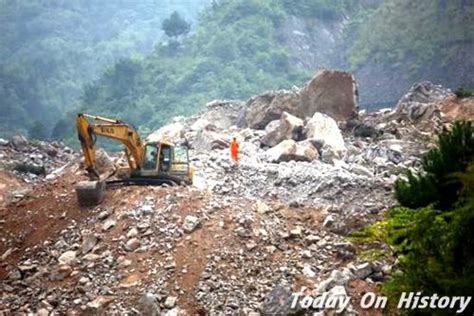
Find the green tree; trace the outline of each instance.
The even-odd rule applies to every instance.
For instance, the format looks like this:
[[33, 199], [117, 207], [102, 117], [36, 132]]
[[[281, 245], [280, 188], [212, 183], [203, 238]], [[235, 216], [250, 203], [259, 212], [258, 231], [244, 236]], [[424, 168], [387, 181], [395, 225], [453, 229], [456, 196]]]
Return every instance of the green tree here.
[[[416, 209], [400, 207], [390, 210], [385, 221], [375, 223], [353, 235], [359, 238], [381, 239], [394, 248], [398, 257], [397, 271], [383, 287], [383, 291], [390, 295], [393, 301], [398, 301], [401, 292], [421, 292], [425, 295], [437, 294], [441, 296], [460, 296], [474, 292], [474, 232], [474, 180], [473, 130], [471, 123], [457, 122], [450, 131], [444, 131], [439, 137], [437, 147], [425, 156], [422, 176], [413, 177], [407, 182], [403, 182], [403, 190], [400, 191], [400, 182], [396, 188], [398, 197], [407, 205], [417, 205]], [[453, 315], [453, 310], [431, 310], [411, 312], [416, 315]], [[420, 200], [416, 190], [423, 190], [422, 180], [431, 186]], [[464, 314], [473, 314], [474, 305], [470, 305]]]
[[44, 126], [42, 122], [36, 120], [30, 128], [28, 132], [29, 137], [32, 139], [40, 140], [44, 140], [48, 138], [47, 131], [46, 127]]
[[461, 185], [460, 181], [452, 177], [453, 173], [465, 171], [468, 165], [474, 158], [474, 125], [470, 122], [456, 122], [451, 131], [445, 130], [439, 136], [438, 143], [438, 147], [430, 151], [423, 159], [423, 174], [415, 175], [408, 173], [408, 180], [398, 180], [395, 185], [396, 198], [402, 206], [413, 208], [425, 207], [432, 203], [437, 208], [445, 210], [451, 209], [459, 198], [459, 192]]
[[162, 29], [168, 37], [172, 38], [176, 43], [179, 36], [186, 35], [190, 30], [191, 25], [187, 21], [183, 19], [177, 11], [174, 11], [169, 18], [165, 19], [162, 23]]
[[51, 134], [51, 138], [55, 140], [61, 140], [73, 133], [74, 129], [73, 130], [74, 122], [72, 119], [69, 122], [67, 118], [61, 118], [56, 124], [53, 129]]

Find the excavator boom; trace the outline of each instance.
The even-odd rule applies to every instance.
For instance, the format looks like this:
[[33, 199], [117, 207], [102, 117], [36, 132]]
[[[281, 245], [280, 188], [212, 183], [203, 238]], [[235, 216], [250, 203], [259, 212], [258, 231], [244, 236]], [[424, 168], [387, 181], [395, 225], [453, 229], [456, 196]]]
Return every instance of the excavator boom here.
[[[100, 176], [95, 168], [95, 149], [94, 147], [97, 135], [117, 140], [123, 143], [126, 149], [126, 155], [129, 166], [131, 170], [139, 169], [142, 167], [143, 153], [143, 144], [138, 133], [134, 128], [119, 120], [115, 120], [97, 116], [93, 116], [85, 114], [78, 114], [76, 120], [76, 125], [78, 134], [85, 160], [86, 169], [89, 173], [91, 180], [99, 180]], [[90, 123], [89, 120], [97, 122], [99, 123]]]
[[84, 181], [77, 184], [76, 189], [79, 204], [85, 206], [99, 204], [103, 198], [105, 189], [105, 182], [101, 178], [95, 167], [95, 149], [94, 147], [97, 136], [102, 136], [117, 140], [123, 143], [125, 147], [125, 151], [129, 166], [132, 171], [142, 167], [143, 149], [143, 145], [139, 135], [134, 128], [119, 120], [115, 120], [102, 117], [79, 113], [76, 118], [76, 127], [84, 156], [86, 169], [91, 181]]

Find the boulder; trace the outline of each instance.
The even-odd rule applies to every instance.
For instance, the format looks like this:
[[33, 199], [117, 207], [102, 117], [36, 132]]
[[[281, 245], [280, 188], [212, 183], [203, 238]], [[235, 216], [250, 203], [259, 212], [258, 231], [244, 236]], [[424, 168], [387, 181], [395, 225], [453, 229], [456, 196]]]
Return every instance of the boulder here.
[[266, 153], [267, 161], [277, 163], [285, 161], [289, 161], [293, 160], [298, 161], [312, 161], [318, 157], [318, 153], [315, 147], [308, 141], [298, 143], [291, 139], [289, 140], [284, 140], [274, 147], [269, 149]]
[[223, 149], [228, 147], [230, 142], [230, 136], [215, 131], [207, 130], [200, 130], [196, 135], [192, 143], [192, 147], [197, 150], [205, 151], [209, 150], [218, 149]]
[[314, 146], [311, 141], [307, 140], [303, 140], [305, 141], [299, 142], [297, 144], [297, 149], [295, 155], [298, 158], [294, 160], [303, 161], [312, 161], [319, 158], [319, 153], [317, 149]]
[[12, 144], [15, 149], [20, 150], [28, 146], [28, 140], [22, 135], [14, 135], [11, 139], [10, 143]]
[[430, 120], [434, 117], [440, 117], [440, 110], [436, 103], [437, 102], [454, 95], [451, 91], [439, 85], [436, 85], [428, 81], [425, 81], [414, 84], [409, 90], [399, 101], [395, 108], [395, 117], [412, 121]]
[[165, 139], [172, 142], [178, 142], [182, 139], [184, 138], [185, 128], [184, 124], [182, 122], [178, 121], [177, 121], [162, 127], [149, 135], [146, 140], [150, 142], [151, 141], [159, 141]]
[[272, 147], [276, 145], [282, 141], [286, 139], [292, 139], [296, 141], [304, 139], [303, 131], [304, 133], [304, 121], [301, 119], [292, 115], [287, 112], [283, 112], [280, 119], [277, 124], [272, 121], [267, 125], [271, 125], [268, 129], [267, 134], [262, 138], [261, 143], [262, 145]]
[[274, 120], [278, 120], [285, 111], [294, 115], [298, 115], [301, 111], [299, 110], [300, 106], [300, 99], [298, 91], [280, 90], [276, 91], [270, 91], [252, 98], [247, 102], [242, 125], [255, 129], [264, 129], [268, 123]]
[[107, 153], [106, 151], [101, 148], [99, 148], [96, 152], [95, 168], [99, 174], [113, 173], [115, 170], [115, 165], [111, 158]]
[[278, 162], [294, 160], [293, 159], [297, 149], [296, 142], [293, 140], [285, 140], [281, 142], [276, 146], [266, 151], [267, 159], [270, 162]]
[[339, 121], [345, 121], [357, 114], [358, 104], [358, 92], [357, 85], [353, 76], [351, 73], [329, 70], [321, 70], [301, 89], [270, 91], [252, 98], [248, 101], [239, 121], [239, 126], [246, 126], [255, 129], [264, 129], [269, 122], [280, 118], [283, 112], [287, 112], [297, 117], [303, 118], [310, 117], [316, 112], [324, 113]]
[[311, 117], [315, 112], [325, 113], [337, 121], [345, 121], [354, 116], [358, 109], [358, 89], [354, 77], [351, 73], [324, 69], [318, 72], [300, 91], [300, 117]]
[[236, 124], [239, 113], [242, 108], [244, 104], [243, 102], [234, 100], [214, 100], [206, 104], [207, 111], [201, 114], [201, 118], [210, 122], [214, 126], [219, 129], [228, 129], [232, 126]]
[[266, 133], [260, 142], [262, 144], [260, 145], [272, 147], [278, 144], [282, 140], [279, 140], [280, 120], [274, 120], [267, 124], [265, 128], [265, 133]]
[[197, 120], [191, 125], [190, 130], [194, 131], [198, 131], [206, 129], [211, 128], [213, 125], [210, 121], [204, 118], [200, 118]]
[[317, 112], [313, 116], [308, 122], [305, 128], [306, 137], [313, 142], [321, 142], [327, 147], [337, 154], [343, 153], [346, 149], [344, 144], [344, 140], [335, 120], [327, 115]]

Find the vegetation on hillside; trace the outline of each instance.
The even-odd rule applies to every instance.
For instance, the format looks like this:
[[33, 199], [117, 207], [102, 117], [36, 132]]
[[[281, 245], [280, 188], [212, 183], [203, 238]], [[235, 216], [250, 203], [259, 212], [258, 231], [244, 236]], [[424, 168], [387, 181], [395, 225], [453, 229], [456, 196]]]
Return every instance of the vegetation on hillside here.
[[[85, 111], [121, 118], [143, 128], [155, 129], [177, 114], [190, 115], [215, 98], [245, 98], [268, 89], [285, 88], [300, 84], [309, 78], [317, 69], [301, 69], [294, 50], [287, 41], [289, 20], [301, 24], [303, 32], [322, 32], [314, 26], [316, 18], [323, 25], [340, 25], [345, 43], [339, 45], [353, 71], [376, 61], [385, 64], [383, 71], [397, 65], [408, 65], [413, 73], [422, 74], [437, 65], [450, 63], [454, 57], [466, 52], [474, 40], [474, 5], [469, 1], [349, 0], [310, 0], [294, 1], [246, 0], [138, 1], [38, 1], [0, 0], [0, 97], [0, 136], [10, 136], [13, 132], [32, 133], [43, 125], [46, 137], [74, 139], [71, 126], [74, 112]], [[465, 60], [467, 69], [474, 66], [471, 53]], [[207, 4], [198, 21], [192, 18]], [[189, 34], [189, 23], [195, 28]]]
[[151, 51], [154, 45], [162, 37], [161, 22], [177, 9], [189, 19], [194, 19], [200, 9], [210, 2], [210, 0], [192, 0], [184, 3], [170, 0], [158, 1], [148, 1], [90, 0], [86, 1], [72, 0], [65, 1], [15, 0], [0, 0], [0, 109], [0, 136], [8, 136], [17, 131], [27, 134], [28, 129], [36, 130], [39, 122], [45, 127], [44, 134], [48, 135], [64, 109], [70, 109], [82, 94], [84, 84], [96, 78], [106, 67], [115, 63], [117, 59]]
[[[436, 64], [445, 65], [456, 54], [464, 50], [466, 44], [474, 42], [474, 5], [473, 1], [459, 0], [450, 1], [442, 0], [435, 1], [429, 0], [414, 1], [400, 0], [395, 0], [384, 2], [374, 10], [362, 11], [364, 19], [354, 31], [352, 44], [348, 51], [348, 60], [354, 69], [370, 61], [391, 65], [403, 62], [408, 64], [414, 73], [421, 71], [425, 67]], [[474, 64], [474, 59], [464, 61], [470, 64]]]
[[[474, 229], [474, 158], [473, 146], [474, 132], [473, 123], [457, 122], [451, 131], [445, 131], [440, 135], [437, 148], [429, 152], [424, 159], [422, 175], [414, 176], [406, 183], [396, 185], [397, 198], [401, 205], [407, 205], [411, 207], [398, 207], [388, 212], [386, 220], [372, 224], [361, 232], [353, 235], [359, 239], [375, 239], [384, 241], [394, 247], [399, 257], [398, 271], [382, 288], [397, 301], [402, 292], [423, 292], [423, 296], [436, 293], [440, 296], [464, 296], [474, 292]], [[429, 310], [425, 313], [452, 314], [447, 310]], [[424, 182], [428, 184], [428, 194], [425, 188], [419, 185]], [[474, 309], [472, 303], [466, 314], [472, 313]]]
[[457, 97], [461, 99], [466, 98], [473, 96], [474, 96], [474, 90], [468, 88], [463, 85], [461, 85], [456, 89], [454, 93], [455, 93]]
[[96, 113], [107, 116], [118, 117], [132, 124], [150, 128], [156, 128], [167, 122], [175, 115], [189, 115], [201, 109], [208, 102], [215, 98], [238, 99], [246, 99], [252, 95], [269, 89], [286, 88], [302, 83], [312, 75], [312, 71], [300, 69], [291, 64], [291, 56], [279, 39], [280, 29], [283, 25], [285, 14], [282, 4], [277, 2], [257, 0], [235, 0], [216, 3], [202, 15], [195, 33], [181, 39], [179, 46], [165, 43], [159, 44], [151, 55], [144, 59], [125, 59], [119, 62], [92, 85], [86, 87], [82, 100], [81, 111]]
[[465, 172], [468, 165], [474, 158], [474, 137], [473, 130], [470, 123], [456, 123], [451, 131], [445, 131], [439, 135], [438, 144], [438, 148], [432, 150], [423, 158], [423, 174], [415, 175], [408, 173], [408, 181], [402, 180], [398, 180], [395, 185], [395, 191], [397, 199], [403, 207], [415, 208], [424, 207], [432, 204], [438, 209], [451, 209], [459, 198], [461, 182], [452, 176], [454, 173]]

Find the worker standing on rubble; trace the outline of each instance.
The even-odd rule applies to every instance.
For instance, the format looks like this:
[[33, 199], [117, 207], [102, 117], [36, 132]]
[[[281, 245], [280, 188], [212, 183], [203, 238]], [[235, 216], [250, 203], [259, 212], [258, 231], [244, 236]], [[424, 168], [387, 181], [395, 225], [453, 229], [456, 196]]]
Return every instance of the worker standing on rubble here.
[[238, 156], [239, 144], [236, 139], [236, 137], [233, 137], [233, 139], [230, 144], [230, 148], [231, 158], [234, 162], [238, 164]]

